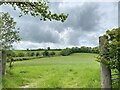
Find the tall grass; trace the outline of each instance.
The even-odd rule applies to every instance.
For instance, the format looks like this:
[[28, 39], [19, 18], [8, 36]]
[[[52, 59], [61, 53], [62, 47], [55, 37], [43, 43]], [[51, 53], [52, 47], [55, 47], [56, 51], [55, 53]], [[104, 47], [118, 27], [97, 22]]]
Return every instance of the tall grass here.
[[30, 88], [100, 88], [100, 72], [99, 67], [100, 69], [99, 63], [95, 61], [97, 54], [81, 53], [77, 54], [74, 54], [70, 56], [60, 56], [44, 58], [36, 59], [25, 61], [18, 61], [14, 63], [14, 67], [13, 67], [10, 72], [9, 68], [7, 68], [7, 74], [4, 78], [3, 76], [3, 86], [7, 88], [17, 88], [25, 86], [27, 86]]

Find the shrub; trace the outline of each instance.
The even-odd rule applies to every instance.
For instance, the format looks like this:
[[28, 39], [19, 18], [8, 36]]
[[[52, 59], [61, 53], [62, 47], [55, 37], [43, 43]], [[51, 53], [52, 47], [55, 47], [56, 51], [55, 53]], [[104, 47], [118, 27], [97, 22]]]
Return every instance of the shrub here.
[[19, 52], [17, 56], [20, 57], [24, 57], [24, 53], [20, 52], [20, 54]]
[[71, 54], [72, 54], [72, 53], [71, 49], [67, 48], [65, 49], [63, 49], [60, 54], [63, 56], [67, 56]]
[[55, 54], [55, 52], [50, 52], [49, 54], [50, 56], [54, 56]]
[[43, 55], [44, 56], [49, 56], [49, 52], [46, 50], [42, 53]]
[[8, 58], [9, 56], [13, 57], [17, 57], [16, 56], [15, 52], [11, 51], [8, 51], [7, 54]]
[[40, 56], [40, 53], [38, 52], [36, 52], [36, 56]]
[[26, 56], [31, 56], [31, 53], [28, 51], [27, 50]]
[[33, 52], [31, 52], [30, 56], [34, 56], [36, 54]]

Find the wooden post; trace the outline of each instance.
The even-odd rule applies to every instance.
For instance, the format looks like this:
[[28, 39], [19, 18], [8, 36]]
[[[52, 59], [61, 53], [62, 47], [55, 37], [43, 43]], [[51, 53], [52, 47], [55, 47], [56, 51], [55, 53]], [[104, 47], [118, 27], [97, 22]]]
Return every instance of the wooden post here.
[[[101, 56], [101, 63], [100, 62], [101, 70], [101, 88], [103, 89], [107, 88], [111, 89], [112, 87], [111, 74], [111, 70], [103, 63], [102, 62], [104, 62], [105, 59], [104, 56]], [[100, 37], [99, 38], [99, 42], [100, 54], [102, 52], [106, 52], [107, 50], [107, 46], [105, 46], [105, 42], [107, 39], [107, 37], [106, 36], [102, 36]]]
[[6, 73], [6, 51], [2, 50], [2, 75], [5, 75]]
[[0, 90], [2, 89], [2, 51], [0, 51]]
[[120, 90], [120, 70], [118, 76], [119, 81], [118, 82], [118, 86], [119, 90]]
[[0, 51], [0, 78], [2, 75], [2, 51]]

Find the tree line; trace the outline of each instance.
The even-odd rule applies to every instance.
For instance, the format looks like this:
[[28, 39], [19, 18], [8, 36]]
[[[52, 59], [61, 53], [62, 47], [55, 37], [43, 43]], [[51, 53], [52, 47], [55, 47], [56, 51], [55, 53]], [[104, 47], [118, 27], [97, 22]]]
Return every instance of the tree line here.
[[63, 49], [61, 52], [62, 57], [63, 56], [67, 56], [73, 53], [94, 53], [98, 54], [99, 52], [99, 48], [97, 47], [93, 47], [95, 48], [83, 46], [82, 47], [78, 48], [80, 47], [75, 47]]
[[[53, 56], [58, 55], [67, 56], [73, 53], [97, 53], [98, 55], [99, 51], [98, 47], [93, 47], [95, 48], [83, 46], [82, 47], [78, 48], [80, 47], [76, 47], [61, 49], [50, 49], [50, 47], [49, 47], [46, 49], [38, 50], [40, 49], [36, 49], [32, 50], [34, 49], [30, 50], [30, 48], [28, 51], [28, 48], [25, 52], [25, 49], [23, 52], [19, 52], [15, 53], [13, 50], [11, 53], [11, 51], [7, 53], [7, 56], [18, 57], [26, 57], [24, 56], [28, 57], [37, 56], [35, 57], [42, 56], [44, 57], [49, 56]], [[59, 51], [57, 54], [56, 51]]]

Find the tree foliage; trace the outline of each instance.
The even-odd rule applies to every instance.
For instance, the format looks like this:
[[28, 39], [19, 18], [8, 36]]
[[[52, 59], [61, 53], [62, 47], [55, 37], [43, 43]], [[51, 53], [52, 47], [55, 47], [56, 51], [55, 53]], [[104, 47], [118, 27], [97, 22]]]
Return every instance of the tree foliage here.
[[103, 35], [107, 37], [107, 38], [105, 42], [103, 43], [105, 43], [103, 47], [106, 46], [107, 48], [106, 52], [100, 52], [100, 55], [103, 55], [105, 58], [104, 63], [111, 69], [117, 69], [120, 73], [120, 27], [118, 28], [116, 28], [111, 30], [107, 30], [105, 35]]
[[49, 52], [46, 50], [42, 53], [43, 55], [44, 56], [49, 56]]
[[1, 36], [0, 42], [1, 46], [0, 44], [2, 50], [7, 50], [11, 48], [13, 43], [19, 41], [20, 39], [19, 34], [17, 33], [19, 33], [17, 29], [16, 31], [16, 26], [15, 28], [16, 23], [12, 17], [9, 17], [11, 16], [7, 13], [1, 13], [0, 24], [0, 38]]
[[49, 53], [50, 56], [54, 56], [56, 53], [52, 51], [52, 52]]
[[67, 56], [73, 53], [97, 53], [98, 55], [99, 51], [98, 47], [92, 47], [94, 48], [90, 47], [82, 46], [80, 48], [78, 47], [67, 48], [62, 50], [60, 54], [60, 55], [65, 56]]
[[47, 20], [51, 20], [49, 21], [55, 20], [64, 22], [67, 18], [68, 17], [68, 13], [66, 16], [64, 13], [59, 14], [53, 13], [49, 10], [49, 6], [47, 4], [49, 3], [45, 0], [39, 0], [36, 2], [32, 2], [28, 1], [28, 2], [23, 1], [22, 3], [22, 1], [18, 2], [11, 2], [5, 1], [0, 3], [3, 4], [7, 5], [5, 4], [11, 5], [14, 9], [15, 11], [17, 7], [18, 8], [19, 8], [21, 12], [20, 13], [20, 18], [24, 13], [24, 15], [31, 14], [29, 15], [36, 17], [34, 16], [39, 16], [40, 18], [40, 20], [46, 21]]
[[72, 54], [72, 50], [69, 48], [65, 48], [67, 49], [63, 49], [60, 54], [63, 56], [67, 56], [71, 54]]

